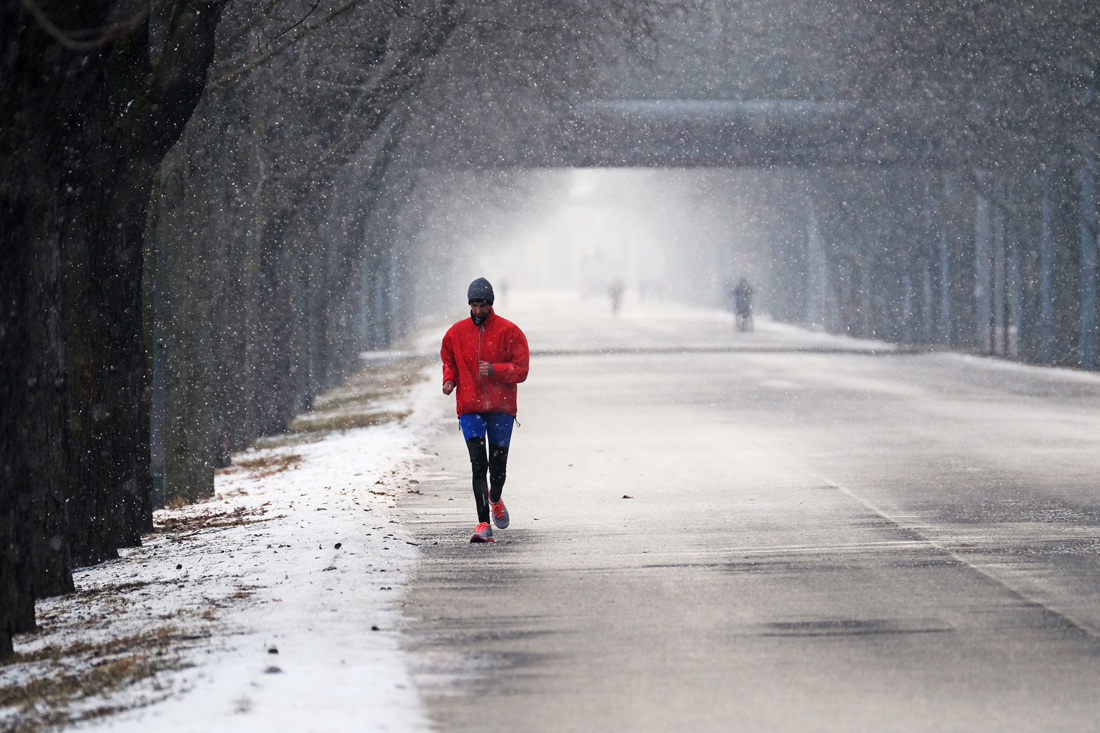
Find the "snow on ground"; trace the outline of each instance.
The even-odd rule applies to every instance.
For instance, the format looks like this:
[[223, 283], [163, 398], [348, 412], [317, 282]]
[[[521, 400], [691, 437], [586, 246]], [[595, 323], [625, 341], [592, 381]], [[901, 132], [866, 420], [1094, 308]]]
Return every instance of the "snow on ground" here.
[[1007, 372], [1013, 372], [1030, 377], [1046, 379], [1053, 381], [1072, 382], [1091, 384], [1100, 383], [1100, 373], [1065, 367], [1056, 367], [1047, 365], [1029, 364], [1007, 360], [994, 356], [989, 356], [955, 353], [947, 353], [944, 358], [953, 359], [977, 368]]
[[[218, 472], [215, 498], [196, 505], [156, 512], [158, 531], [146, 538], [142, 547], [122, 550], [119, 559], [75, 571], [76, 593], [38, 603], [39, 634], [19, 636], [15, 647], [23, 661], [0, 667], [0, 704], [18, 704], [0, 710], [0, 730], [26, 730], [83, 719], [78, 728], [118, 731], [275, 730], [312, 731], [428, 730], [427, 720], [409, 676], [396, 631], [399, 599], [417, 554], [395, 517], [396, 496], [418, 488], [413, 474], [438, 415], [438, 405], [423, 409], [435, 391], [421, 360], [415, 367], [416, 384], [371, 401], [363, 425], [383, 415], [388, 422], [370, 427], [288, 436], [270, 447], [234, 455], [234, 467]], [[337, 390], [328, 419], [334, 424], [357, 424]]]
[[773, 321], [764, 314], [754, 316], [754, 331], [743, 333], [735, 330], [733, 313], [721, 309], [689, 305], [668, 300], [639, 298], [635, 291], [627, 290], [619, 314], [612, 314], [610, 297], [586, 297], [571, 292], [511, 292], [496, 303], [497, 312], [520, 325], [528, 336], [533, 353], [595, 353], [661, 351], [832, 351], [884, 353], [897, 351], [897, 346], [880, 340], [850, 338]]
[[[441, 410], [436, 359], [444, 328], [425, 329], [394, 352], [364, 354], [365, 376], [319, 398], [314, 410], [291, 423], [299, 433], [268, 441], [262, 448], [234, 456], [235, 467], [218, 473], [215, 497], [198, 505], [156, 512], [157, 531], [139, 548], [123, 550], [119, 559], [75, 572], [76, 593], [38, 603], [39, 633], [17, 638], [17, 661], [0, 667], [0, 730], [29, 731], [73, 722], [85, 729], [120, 731], [264, 731], [427, 730], [429, 725], [399, 644], [397, 625], [402, 590], [415, 564], [416, 550], [398, 524], [395, 501], [402, 492], [419, 491], [415, 476], [430, 436], [448, 410]], [[758, 318], [754, 333], [738, 333], [727, 312], [627, 297], [618, 316], [611, 313], [609, 300], [571, 294], [513, 293], [497, 302], [497, 312], [523, 326], [535, 352], [647, 350], [781, 350], [890, 352], [893, 345], [818, 333]], [[993, 368], [1004, 363], [957, 356]]]

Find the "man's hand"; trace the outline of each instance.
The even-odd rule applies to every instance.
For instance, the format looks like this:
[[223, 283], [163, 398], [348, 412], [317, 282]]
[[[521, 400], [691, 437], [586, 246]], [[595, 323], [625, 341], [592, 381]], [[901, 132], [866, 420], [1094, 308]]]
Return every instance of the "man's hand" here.
[[453, 391], [455, 387], [455, 383], [449, 380], [443, 384], [442, 389], [444, 395], [450, 395]]
[[488, 362], [479, 360], [479, 369], [481, 376], [485, 377], [493, 375], [494, 369], [493, 364]]

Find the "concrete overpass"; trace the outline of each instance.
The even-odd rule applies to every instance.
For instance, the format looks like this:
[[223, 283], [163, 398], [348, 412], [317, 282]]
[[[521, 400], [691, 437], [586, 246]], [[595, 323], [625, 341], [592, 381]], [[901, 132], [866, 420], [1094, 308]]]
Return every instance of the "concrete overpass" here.
[[[806, 210], [806, 248], [793, 260], [784, 282], [805, 281], [814, 298], [792, 298], [787, 317], [818, 326], [822, 309], [808, 304], [836, 296], [826, 328], [902, 341], [949, 345], [1028, 361], [1094, 369], [1100, 366], [1100, 271], [1096, 147], [1088, 135], [1076, 140], [1053, 139], [1040, 171], [1026, 157], [1037, 153], [1017, 143], [1000, 149], [974, 136], [969, 121], [985, 119], [985, 111], [973, 101], [960, 111], [942, 103], [768, 100], [617, 99], [575, 103], [557, 119], [518, 131], [512, 139], [466, 139], [428, 153], [424, 166], [490, 169], [541, 168], [674, 168], [903, 169], [894, 182], [904, 183], [912, 170], [946, 175], [926, 176], [923, 194], [910, 188], [902, 199], [849, 182], [851, 196], [860, 196], [859, 212], [850, 208], [851, 198], [818, 191], [819, 200]], [[868, 221], [890, 222], [888, 231], [867, 226]]]
[[562, 119], [510, 146], [498, 140], [449, 147], [432, 164], [491, 168], [508, 167], [753, 167], [780, 166], [806, 168], [838, 166], [957, 165], [967, 157], [959, 135], [944, 122], [949, 118], [942, 109], [912, 104], [869, 104], [854, 101], [742, 100], [623, 100], [588, 101], [576, 105]]

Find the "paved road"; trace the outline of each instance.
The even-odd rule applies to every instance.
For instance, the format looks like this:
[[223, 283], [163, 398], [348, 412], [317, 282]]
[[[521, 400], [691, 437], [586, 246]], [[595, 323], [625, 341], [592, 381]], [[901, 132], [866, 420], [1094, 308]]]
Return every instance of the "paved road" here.
[[[422, 560], [405, 602], [404, 635], [416, 661], [415, 676], [437, 727], [444, 731], [1096, 731], [1100, 722], [1100, 378], [946, 354], [795, 353], [779, 347], [811, 347], [803, 336], [762, 323], [756, 335], [736, 336], [720, 318], [675, 309], [627, 310], [619, 322], [564, 301], [551, 305], [531, 299], [500, 310], [526, 326], [534, 346], [574, 354], [537, 357], [520, 397], [521, 411], [505, 495], [514, 523], [491, 547], [466, 544], [474, 519], [465, 451], [448, 403], [440, 402], [446, 428], [436, 442], [438, 457], [422, 476], [421, 492], [402, 503], [405, 522], [421, 544]], [[682, 352], [589, 354], [562, 342], [571, 322], [591, 346], [633, 330], [650, 346], [660, 346], [662, 329]], [[725, 352], [700, 353], [699, 343], [720, 343]], [[773, 344], [774, 352], [748, 351], [761, 340]], [[815, 346], [835, 352], [836, 342], [818, 339]]]

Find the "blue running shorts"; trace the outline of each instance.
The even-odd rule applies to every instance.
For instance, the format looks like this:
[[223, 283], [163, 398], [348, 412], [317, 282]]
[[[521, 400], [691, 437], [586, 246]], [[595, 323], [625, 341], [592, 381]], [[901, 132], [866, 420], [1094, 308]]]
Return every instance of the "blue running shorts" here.
[[466, 441], [476, 437], [488, 437], [488, 444], [500, 447], [509, 447], [512, 432], [515, 419], [511, 414], [497, 412], [487, 412], [483, 413], [467, 413], [458, 417]]

